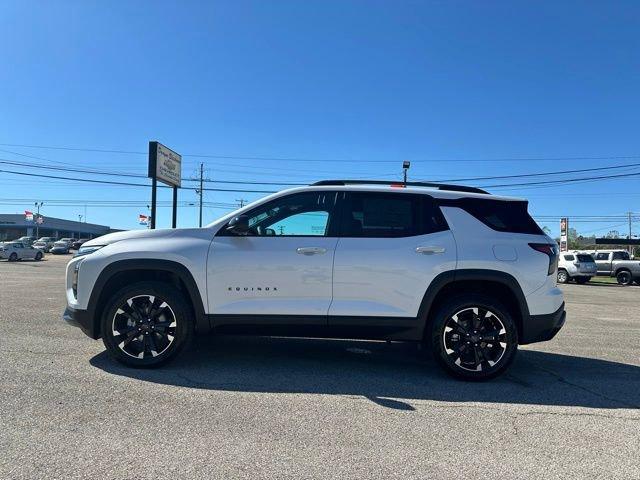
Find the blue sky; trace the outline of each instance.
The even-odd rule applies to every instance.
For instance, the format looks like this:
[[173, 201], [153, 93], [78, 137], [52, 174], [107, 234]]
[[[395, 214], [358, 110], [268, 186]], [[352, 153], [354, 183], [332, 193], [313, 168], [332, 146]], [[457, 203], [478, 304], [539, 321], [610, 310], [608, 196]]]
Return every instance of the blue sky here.
[[[201, 160], [209, 179], [292, 183], [339, 177], [400, 178], [402, 160], [412, 160], [410, 178], [436, 180], [543, 172], [639, 163], [640, 61], [640, 3], [634, 2], [317, 1], [104, 2], [80, 1], [47, 2], [0, 1], [0, 143], [145, 152], [148, 140], [157, 139], [182, 154], [209, 154], [217, 158], [184, 157], [183, 177], [194, 176]], [[84, 184], [0, 173], [0, 212], [21, 212], [37, 200], [45, 200], [44, 215], [76, 219], [86, 201], [137, 202], [131, 206], [87, 206], [88, 221], [120, 228], [137, 228], [137, 214], [146, 212], [149, 188]], [[578, 232], [605, 233], [614, 227], [626, 233], [625, 219], [613, 218], [579, 223], [580, 215], [619, 215], [639, 210], [638, 176], [613, 180], [541, 187], [491, 188], [492, 192], [527, 197], [536, 216], [573, 216]], [[146, 174], [146, 155], [41, 149], [0, 145], [0, 159], [129, 174]], [[238, 199], [254, 200], [262, 194], [246, 192], [206, 192], [205, 223], [227, 212]], [[0, 169], [88, 178], [107, 178], [72, 172], [55, 172], [0, 164]], [[186, 205], [179, 209], [179, 226], [197, 226], [197, 207]], [[212, 184], [207, 187], [271, 190], [283, 187]], [[159, 208], [158, 226], [170, 226], [170, 208]], [[197, 203], [196, 192], [182, 189], [179, 200]], [[596, 175], [640, 172], [640, 167], [590, 173]], [[145, 178], [109, 177], [114, 180], [149, 184]], [[564, 179], [591, 175], [578, 173], [538, 179]], [[496, 180], [465, 182], [478, 185], [510, 183]], [[558, 233], [556, 220], [539, 221]], [[168, 203], [171, 193], [161, 190], [159, 199]], [[54, 200], [67, 200], [74, 205], [54, 206]], [[223, 157], [289, 158], [283, 160]]]

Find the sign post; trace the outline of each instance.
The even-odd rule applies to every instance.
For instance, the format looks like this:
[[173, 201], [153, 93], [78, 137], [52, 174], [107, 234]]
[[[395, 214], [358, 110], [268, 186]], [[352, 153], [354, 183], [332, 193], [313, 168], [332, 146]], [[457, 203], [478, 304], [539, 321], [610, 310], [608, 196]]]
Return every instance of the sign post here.
[[560, 221], [560, 252], [564, 252], [568, 251], [568, 237], [569, 223], [568, 218], [564, 217]]
[[150, 228], [155, 230], [156, 224], [157, 180], [172, 187], [173, 191], [172, 228], [176, 228], [177, 220], [177, 190], [181, 185], [181, 155], [156, 141], [149, 141], [149, 156], [148, 175], [152, 180], [152, 190], [151, 209]]

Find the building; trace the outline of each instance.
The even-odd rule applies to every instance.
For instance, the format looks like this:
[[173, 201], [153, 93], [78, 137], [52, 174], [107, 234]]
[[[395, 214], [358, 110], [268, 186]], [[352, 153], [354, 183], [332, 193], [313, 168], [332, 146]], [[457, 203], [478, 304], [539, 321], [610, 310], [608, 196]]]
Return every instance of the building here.
[[0, 214], [0, 241], [17, 239], [22, 236], [36, 236], [36, 230], [38, 237], [48, 236], [52, 237], [61, 238], [69, 237], [76, 238], [92, 238], [116, 231], [107, 226], [49, 217], [44, 217], [43, 222], [38, 227], [34, 221], [26, 220], [24, 214]]

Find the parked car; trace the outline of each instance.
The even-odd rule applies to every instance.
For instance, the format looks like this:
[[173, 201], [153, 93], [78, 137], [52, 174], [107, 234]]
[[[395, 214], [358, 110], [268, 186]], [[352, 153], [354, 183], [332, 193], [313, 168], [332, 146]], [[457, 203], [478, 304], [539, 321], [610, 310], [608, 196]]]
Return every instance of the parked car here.
[[592, 254], [595, 260], [598, 275], [615, 277], [620, 285], [629, 285], [635, 281], [637, 284], [640, 280], [640, 261], [636, 260], [631, 260], [628, 252], [623, 250], [600, 250]]
[[[40, 249], [47, 253], [50, 251], [53, 246], [53, 244], [58, 240], [54, 237], [41, 237], [38, 241], [34, 243], [35, 247]], [[38, 244], [36, 247], [36, 243]]]
[[30, 246], [32, 246], [35, 241], [37, 240], [36, 237], [30, 236], [23, 236], [16, 240], [16, 242], [22, 243], [25, 247]]
[[191, 337], [209, 332], [397, 340], [425, 343], [443, 368], [453, 376], [477, 380], [491, 378], [505, 371], [516, 355], [518, 345], [551, 340], [565, 322], [563, 294], [556, 284], [558, 250], [555, 241], [545, 234], [527, 212], [526, 200], [494, 196], [474, 187], [418, 183], [396, 186], [388, 182], [335, 180], [280, 192], [248, 205], [203, 228], [152, 230], [112, 233], [85, 243], [67, 266], [65, 320], [95, 339], [102, 337], [108, 353], [121, 363], [134, 367], [154, 367], [167, 362], [188, 345]]
[[558, 274], [557, 272], [558, 283], [567, 283], [572, 280], [579, 284], [587, 283], [597, 272], [596, 264], [593, 258], [589, 255], [585, 253], [562, 253], [559, 255]]
[[26, 246], [19, 242], [6, 242], [0, 245], [0, 258], [9, 260], [10, 261], [14, 261], [26, 259], [33, 259], [38, 261], [43, 258], [43, 252], [31, 246]]
[[75, 238], [69, 237], [64, 237], [66, 238], [62, 238], [58, 241], [63, 241], [67, 243], [70, 249], [71, 247], [71, 246], [75, 240]]
[[70, 246], [67, 242], [63, 240], [59, 240], [54, 243], [52, 248], [50, 249], [50, 253], [55, 254], [68, 254]]
[[71, 245], [71, 249], [75, 250], [79, 250], [83, 243], [87, 242], [90, 239], [77, 239], [79, 240], [75, 240]]

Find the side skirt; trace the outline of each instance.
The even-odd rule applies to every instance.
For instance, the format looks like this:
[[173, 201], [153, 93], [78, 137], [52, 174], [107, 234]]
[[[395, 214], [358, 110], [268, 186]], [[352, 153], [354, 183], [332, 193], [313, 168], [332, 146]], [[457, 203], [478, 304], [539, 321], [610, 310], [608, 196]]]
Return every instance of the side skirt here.
[[375, 317], [353, 316], [309, 316], [287, 315], [219, 315], [213, 314], [208, 316], [210, 323], [213, 327], [214, 333], [221, 334], [250, 335], [263, 335], [297, 337], [337, 338], [344, 339], [370, 339], [408, 341], [414, 341], [422, 339], [422, 330], [416, 317]]

